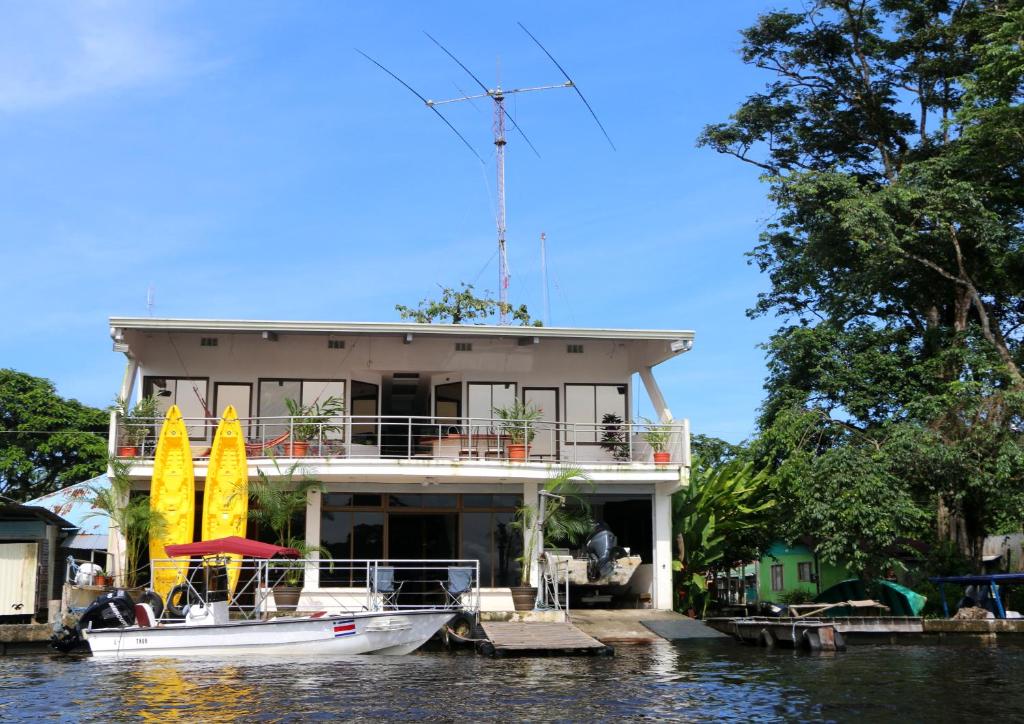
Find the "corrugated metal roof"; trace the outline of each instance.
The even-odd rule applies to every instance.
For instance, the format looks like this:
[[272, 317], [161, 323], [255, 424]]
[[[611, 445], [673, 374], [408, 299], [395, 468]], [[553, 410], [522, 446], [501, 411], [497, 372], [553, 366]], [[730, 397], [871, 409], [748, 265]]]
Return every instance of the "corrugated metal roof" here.
[[45, 508], [69, 522], [72, 526], [78, 528], [78, 533], [106, 537], [109, 529], [109, 516], [93, 507], [88, 501], [92, 494], [89, 488], [105, 488], [111, 484], [106, 475], [101, 475], [62, 489], [28, 502], [27, 504]]

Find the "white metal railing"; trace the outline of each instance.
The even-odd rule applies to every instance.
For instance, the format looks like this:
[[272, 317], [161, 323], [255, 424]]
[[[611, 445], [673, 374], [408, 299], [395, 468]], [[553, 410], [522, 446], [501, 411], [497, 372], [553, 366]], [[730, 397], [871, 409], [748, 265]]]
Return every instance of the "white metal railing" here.
[[241, 618], [260, 619], [280, 608], [273, 596], [275, 588], [281, 585], [301, 584], [307, 574], [319, 572], [320, 586], [302, 591], [315, 597], [314, 608], [330, 607], [340, 612], [361, 611], [437, 609], [480, 611], [480, 563], [475, 559], [428, 560], [424, 559], [338, 559], [316, 558], [294, 559], [236, 559], [226, 556], [207, 556], [187, 561], [176, 559], [154, 559], [151, 563], [151, 588], [155, 588], [157, 573], [170, 571], [174, 574], [174, 588], [164, 594], [169, 599], [161, 620], [181, 619], [180, 604], [206, 601], [210, 572], [217, 566], [224, 566], [229, 579], [235, 579], [229, 597], [229, 612]]
[[[342, 415], [329, 417], [303, 417], [269, 416], [240, 419], [249, 457], [314, 457], [332, 459], [368, 459], [515, 461], [521, 460], [565, 464], [621, 464], [652, 463], [654, 450], [648, 440], [653, 433], [662, 433], [664, 450], [670, 454], [670, 465], [688, 464], [688, 424], [686, 420], [663, 425], [644, 423], [593, 423], [508, 421], [495, 418]], [[186, 418], [194, 457], [208, 457], [219, 418]], [[134, 453], [142, 458], [153, 457], [161, 419], [141, 421], [147, 432]], [[527, 448], [520, 453], [514, 446], [528, 440]]]

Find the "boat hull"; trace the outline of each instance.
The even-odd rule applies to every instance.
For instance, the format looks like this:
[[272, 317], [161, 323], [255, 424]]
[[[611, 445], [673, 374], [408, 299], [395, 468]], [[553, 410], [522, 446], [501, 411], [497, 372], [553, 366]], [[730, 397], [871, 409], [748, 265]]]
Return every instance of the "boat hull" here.
[[360, 613], [309, 618], [282, 618], [265, 621], [242, 621], [208, 625], [166, 624], [153, 627], [130, 626], [123, 628], [87, 631], [84, 635], [93, 655], [99, 658], [230, 656], [241, 654], [280, 655], [306, 654], [323, 655], [387, 654], [392, 655], [408, 654], [420, 647], [455, 615], [451, 610]]

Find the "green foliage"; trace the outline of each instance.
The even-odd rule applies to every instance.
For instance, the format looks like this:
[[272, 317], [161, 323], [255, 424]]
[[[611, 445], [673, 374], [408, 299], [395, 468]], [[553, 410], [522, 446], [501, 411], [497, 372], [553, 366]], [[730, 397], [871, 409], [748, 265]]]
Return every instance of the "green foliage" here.
[[798, 604], [804, 604], [812, 602], [814, 598], [814, 594], [809, 591], [801, 589], [795, 589], [784, 593], [779, 596], [780, 602], [787, 605]]
[[673, 429], [673, 422], [670, 420], [664, 423], [658, 423], [646, 418], [640, 418], [640, 422], [645, 428], [641, 435], [645, 441], [649, 444], [654, 452], [664, 452], [669, 445], [673, 436], [677, 431]]
[[745, 444], [736, 445], [716, 437], [700, 434], [692, 434], [690, 444], [694, 469], [713, 468], [748, 454], [748, 449]]
[[695, 465], [688, 486], [673, 495], [673, 532], [676, 538], [682, 579], [689, 589], [688, 599], [696, 609], [695, 601], [703, 599], [703, 608], [706, 608], [706, 573], [721, 564], [730, 564], [742, 559], [727, 559], [726, 554], [739, 536], [763, 526], [764, 514], [775, 505], [775, 500], [768, 499], [769, 477], [765, 470], [755, 472], [753, 463], [736, 460], [713, 468]]
[[[248, 482], [248, 491], [251, 501], [248, 514], [249, 520], [269, 530], [273, 535], [277, 545], [296, 549], [304, 558], [315, 552], [327, 557], [331, 553], [323, 546], [311, 546], [306, 543], [305, 536], [295, 534], [294, 530], [304, 530], [303, 522], [310, 491], [324, 491], [323, 483], [309, 477], [301, 463], [294, 463], [282, 471], [277, 461], [273, 460], [275, 472], [269, 475], [262, 470], [257, 470], [257, 480]], [[300, 585], [305, 564], [300, 563], [290, 564], [284, 561], [275, 561], [274, 570], [283, 571], [286, 585]]]
[[96, 476], [105, 470], [107, 457], [106, 435], [109, 423], [109, 413], [59, 396], [50, 381], [9, 369], [0, 369], [0, 494], [18, 501], [25, 501]]
[[[544, 545], [576, 545], [588, 535], [593, 527], [589, 504], [581, 497], [584, 487], [591, 488], [589, 475], [580, 468], [564, 467], [555, 470], [540, 489], [564, 497], [564, 502], [549, 498], [545, 505], [545, 516], [541, 533]], [[512, 528], [521, 534], [534, 530], [538, 522], [539, 509], [537, 505], [525, 501], [516, 511]], [[521, 585], [529, 585], [530, 566], [536, 555], [534, 535], [525, 535], [523, 554], [519, 559], [522, 565]]]
[[614, 460], [627, 461], [631, 458], [629, 445], [626, 439], [627, 432], [622, 418], [614, 413], [605, 413], [602, 418], [600, 443], [601, 448], [611, 453]]
[[[474, 323], [483, 323], [493, 320], [502, 310], [502, 303], [488, 296], [479, 297], [475, 294], [473, 285], [460, 282], [460, 290], [441, 286], [441, 298], [436, 300], [423, 299], [415, 309], [401, 304], [394, 306], [402, 319], [412, 320], [418, 323], [430, 324], [436, 321], [453, 324]], [[542, 326], [541, 320], [531, 320], [526, 305], [515, 306], [506, 303], [504, 311], [523, 326]]]
[[138, 400], [135, 405], [129, 408], [126, 400], [119, 397], [115, 399], [114, 408], [118, 415], [119, 421], [119, 430], [122, 444], [126, 446], [137, 447], [141, 445], [154, 429], [158, 412], [157, 399], [151, 395]]
[[779, 472], [780, 522], [815, 537], [825, 558], [852, 555], [851, 561], [872, 570], [886, 563], [895, 540], [928, 534], [923, 516], [935, 515], [935, 531], [955, 539], [977, 565], [984, 533], [1020, 526], [1024, 483], [1021, 394], [1024, 390], [1024, 188], [1019, 176], [1024, 164], [1024, 66], [1020, 42], [1024, 13], [1020, 4], [983, 0], [924, 3], [912, 0], [823, 1], [794, 12], [769, 12], [743, 33], [743, 60], [773, 74], [767, 89], [746, 99], [728, 122], [706, 126], [699, 143], [759, 167], [778, 211], [750, 255], [772, 284], [750, 313], [780, 315], [783, 324], [767, 345], [770, 375], [753, 456]]
[[543, 411], [532, 403], [526, 403], [515, 399], [511, 405], [493, 408], [492, 412], [500, 421], [499, 425], [502, 432], [512, 444], [528, 444], [532, 442], [536, 433], [534, 423], [543, 416]]
[[345, 408], [342, 400], [335, 396], [331, 396], [322, 401], [318, 400], [309, 405], [304, 405], [293, 399], [286, 399], [285, 403], [290, 416], [295, 419], [291, 428], [293, 440], [298, 441], [308, 441], [333, 433], [341, 432], [344, 428], [340, 421], [331, 422], [332, 418], [337, 418], [344, 415]]
[[147, 553], [151, 533], [158, 533], [167, 525], [162, 515], [151, 509], [150, 496], [145, 494], [133, 494], [130, 474], [132, 462], [112, 456], [108, 461], [111, 473], [110, 486], [88, 485], [89, 492], [87, 500], [95, 510], [90, 516], [104, 514], [110, 519], [110, 528], [119, 531], [125, 542], [125, 559], [123, 563], [123, 578], [119, 584], [127, 588], [133, 588], [146, 578], [139, 569], [139, 563]]

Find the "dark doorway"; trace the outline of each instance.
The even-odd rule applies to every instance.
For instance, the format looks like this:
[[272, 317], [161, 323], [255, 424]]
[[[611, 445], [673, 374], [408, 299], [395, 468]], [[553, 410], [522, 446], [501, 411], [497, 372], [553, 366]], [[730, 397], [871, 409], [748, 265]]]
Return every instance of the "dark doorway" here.
[[[418, 438], [431, 428], [426, 418], [430, 416], [430, 394], [429, 381], [421, 378], [418, 373], [395, 373], [391, 376], [383, 377], [381, 398], [382, 416], [395, 416], [399, 419], [387, 420], [382, 426], [381, 452], [383, 457], [409, 457], [416, 453]], [[422, 418], [417, 420], [402, 420], [411, 417]]]
[[[401, 559], [450, 560], [457, 558], [458, 518], [457, 513], [390, 513], [388, 523], [388, 559]], [[404, 580], [400, 596], [402, 605], [439, 605], [445, 602], [438, 581], [446, 579], [446, 572], [440, 569], [422, 570], [404, 570], [400, 567], [396, 573], [396, 580]]]

